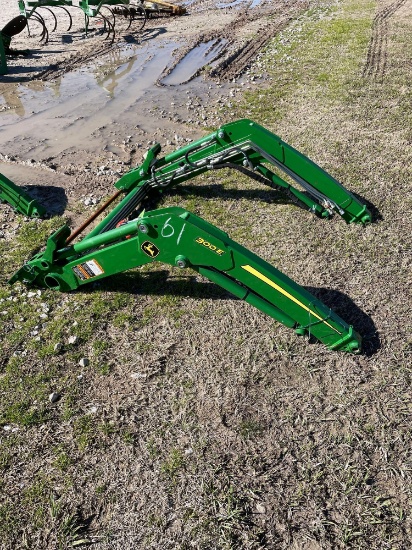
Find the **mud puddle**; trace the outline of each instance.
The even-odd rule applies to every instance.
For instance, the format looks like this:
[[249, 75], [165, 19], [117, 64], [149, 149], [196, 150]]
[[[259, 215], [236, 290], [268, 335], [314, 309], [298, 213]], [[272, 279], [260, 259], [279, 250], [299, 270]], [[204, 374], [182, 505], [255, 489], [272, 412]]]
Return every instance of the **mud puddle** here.
[[[46, 46], [22, 33], [12, 40], [15, 48], [28, 48], [32, 54], [25, 59], [9, 59], [9, 74], [0, 78], [0, 162], [12, 156], [15, 163], [24, 165], [27, 161], [48, 166], [55, 165], [60, 174], [77, 175], [81, 185], [98, 186], [104, 191], [117, 179], [118, 165], [124, 168], [140, 163], [144, 152], [156, 141], [161, 144], [165, 153], [204, 135], [204, 131], [229, 121], [233, 116], [231, 106], [234, 96], [241, 93], [241, 84], [249, 88], [248, 81], [241, 82], [241, 75], [266, 42], [304, 8], [301, 0], [246, 0], [242, 2], [217, 0], [188, 0], [185, 5], [190, 7], [190, 15], [178, 18], [162, 17], [148, 20], [144, 29], [138, 32], [126, 28], [124, 21], [120, 26], [113, 45], [97, 36], [85, 38], [82, 34], [83, 19], [78, 16], [69, 34], [66, 28], [66, 18], [62, 18], [56, 32], [50, 33], [49, 42]], [[17, 14], [15, 0], [6, 0], [6, 21]], [[111, 167], [106, 171], [98, 171], [99, 165]], [[67, 189], [71, 190], [71, 183], [67, 180]], [[112, 171], [112, 178], [105, 176]]]
[[104, 138], [101, 131], [127, 117], [136, 125], [141, 125], [143, 115], [140, 105], [143, 96], [158, 93], [155, 83], [164, 69], [171, 61], [173, 53], [178, 45], [174, 42], [163, 42], [161, 47], [145, 46], [122, 62], [121, 56], [110, 54], [103, 62], [66, 75], [52, 82], [41, 82], [34, 86], [32, 83], [8, 85], [0, 88], [0, 139], [2, 143], [1, 153], [6, 154], [20, 154], [23, 158], [53, 156], [73, 150], [95, 151], [104, 148], [107, 143], [107, 132]]
[[168, 86], [174, 86], [186, 83], [188, 82], [206, 65], [213, 62], [222, 51], [227, 42], [226, 40], [220, 40], [212, 39], [212, 40], [199, 44], [188, 53], [183, 58], [166, 77], [161, 80], [161, 84]]

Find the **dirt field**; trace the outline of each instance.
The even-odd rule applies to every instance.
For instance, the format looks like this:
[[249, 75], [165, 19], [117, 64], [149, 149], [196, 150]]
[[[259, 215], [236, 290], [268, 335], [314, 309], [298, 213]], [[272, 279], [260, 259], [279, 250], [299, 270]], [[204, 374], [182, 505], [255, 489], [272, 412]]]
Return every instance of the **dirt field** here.
[[[7, 204], [0, 205], [0, 321], [0, 548], [60, 549], [87, 546], [101, 550], [134, 549], [253, 549], [332, 550], [344, 548], [407, 550], [412, 546], [411, 376], [411, 217], [412, 113], [411, 108], [412, 0], [358, 1], [191, 0], [185, 3], [189, 14], [181, 17], [152, 17], [139, 32], [119, 18], [113, 43], [103, 38], [101, 21], [92, 21], [86, 38], [81, 10], [70, 8], [74, 24], [69, 32], [64, 13], [47, 44], [39, 44], [40, 24], [14, 38], [11, 47], [31, 50], [27, 57], [8, 59], [9, 74], [0, 77], [0, 172], [24, 187], [48, 209], [49, 219], [32, 221], [14, 213]], [[312, 292], [355, 328], [363, 337], [363, 353], [357, 356], [327, 350], [320, 342], [308, 341], [193, 272], [155, 263], [68, 294], [7, 285], [7, 280], [64, 222], [75, 228], [110, 194], [120, 175], [141, 162], [146, 149], [158, 141], [166, 154], [237, 118], [252, 118], [310, 157], [369, 205], [375, 221], [365, 228], [338, 220], [322, 221], [259, 184], [227, 170], [208, 173], [170, 193], [162, 205], [184, 207], [211, 222]], [[18, 14], [17, 1], [2, 2], [1, 27]]]
[[[72, 167], [79, 166], [79, 150], [89, 154], [80, 160], [83, 165], [89, 160], [104, 163], [102, 148], [109, 147], [122, 160], [129, 160], [129, 150], [150, 140], [175, 142], [174, 136], [183, 133], [184, 139], [201, 136], [201, 126], [212, 127], [224, 120], [213, 112], [213, 103], [229, 94], [226, 84], [246, 69], [258, 50], [294, 17], [308, 7], [306, 2], [255, 2], [256, 7], [248, 9], [249, 2], [238, 2], [236, 8], [216, 8], [223, 3], [208, 1], [190, 2], [188, 15], [179, 18], [161, 17], [149, 19], [142, 31], [133, 33], [133, 25], [126, 31], [126, 20], [118, 16], [113, 46], [99, 32], [99, 21], [90, 24], [90, 36], [85, 40], [83, 11], [71, 8], [73, 23], [70, 33], [50, 32], [48, 45], [39, 45], [40, 24], [31, 23], [33, 37], [29, 40], [25, 31], [12, 42], [16, 49], [30, 48], [31, 55], [9, 61], [10, 73], [2, 79], [0, 90], [3, 100], [0, 109], [2, 116], [2, 153], [35, 158], [36, 162], [52, 160], [53, 164], [67, 163], [70, 159], [69, 152], [76, 157]], [[192, 79], [200, 72], [212, 73], [215, 80]], [[67, 26], [67, 16], [60, 15], [57, 31]], [[25, 145], [16, 149], [16, 135], [24, 134]], [[44, 19], [51, 30], [53, 22], [45, 11]], [[247, 77], [242, 80], [242, 88], [252, 86]], [[239, 86], [231, 85], [233, 97], [239, 93]], [[10, 9], [6, 16], [17, 15], [17, 10]], [[127, 135], [131, 147], [122, 147]], [[164, 84], [172, 77], [175, 85]]]

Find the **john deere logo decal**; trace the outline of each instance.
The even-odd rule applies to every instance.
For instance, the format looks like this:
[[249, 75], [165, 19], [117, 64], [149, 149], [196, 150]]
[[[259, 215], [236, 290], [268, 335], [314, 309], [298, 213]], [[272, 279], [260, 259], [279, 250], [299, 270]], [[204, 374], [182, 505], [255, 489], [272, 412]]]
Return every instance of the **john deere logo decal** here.
[[149, 241], [145, 241], [141, 246], [142, 251], [146, 254], [151, 258], [153, 258], [157, 257], [160, 251], [159, 250], [154, 244]]

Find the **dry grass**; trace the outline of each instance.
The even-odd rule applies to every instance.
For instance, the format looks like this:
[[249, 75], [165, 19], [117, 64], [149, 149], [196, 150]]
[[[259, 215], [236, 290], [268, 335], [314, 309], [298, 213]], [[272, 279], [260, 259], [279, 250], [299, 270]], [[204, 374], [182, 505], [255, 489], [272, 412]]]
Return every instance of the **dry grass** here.
[[[376, 16], [386, 5], [345, 0], [333, 9], [315, 11], [300, 19], [273, 44], [259, 62], [273, 77], [272, 85], [248, 95], [236, 114], [256, 119], [313, 158], [371, 204], [377, 221], [367, 228], [344, 225], [342, 221], [323, 222], [290, 205], [272, 203], [266, 190], [250, 194], [251, 184], [228, 174], [204, 176], [202, 185], [224, 184], [213, 198], [198, 197], [193, 188], [173, 194], [167, 202], [190, 207], [316, 293], [364, 336], [365, 355], [354, 357], [328, 351], [319, 344], [310, 344], [215, 286], [191, 275], [159, 265], [103, 281], [98, 288], [63, 296], [48, 291], [30, 298], [22, 287], [0, 287], [3, 330], [0, 381], [0, 548], [69, 548], [92, 542], [97, 549], [327, 549], [352, 548], [405, 549], [411, 547], [411, 392], [410, 240], [411, 122], [410, 61], [412, 57], [410, 3], [402, 1], [386, 22], [385, 70], [365, 71], [371, 37], [376, 36]], [[16, 218], [21, 225], [1, 245], [3, 278], [14, 270], [36, 245], [41, 244], [55, 219], [37, 229]], [[63, 396], [55, 405], [48, 402], [51, 390]], [[86, 355], [91, 365], [81, 368], [77, 362]], [[79, 335], [79, 343], [68, 345], [69, 335]], [[64, 343], [63, 351], [54, 352], [56, 342]], [[5, 220], [9, 209], [2, 207], [0, 214]], [[49, 306], [47, 321], [39, 317]]]

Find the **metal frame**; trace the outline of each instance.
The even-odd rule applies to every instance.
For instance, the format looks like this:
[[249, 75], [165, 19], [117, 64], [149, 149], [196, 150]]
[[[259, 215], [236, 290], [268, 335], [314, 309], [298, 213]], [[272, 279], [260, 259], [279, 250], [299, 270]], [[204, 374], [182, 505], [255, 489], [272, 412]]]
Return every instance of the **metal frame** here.
[[[145, 203], [155, 194], [166, 190], [203, 172], [223, 168], [233, 168], [284, 193], [320, 217], [330, 217], [335, 211], [348, 223], [366, 224], [371, 221], [371, 215], [365, 206], [330, 175], [301, 153], [261, 126], [246, 119], [225, 125], [212, 134], [162, 158], [158, 158], [161, 150], [159, 143], [147, 151], [144, 163], [124, 175], [116, 184], [118, 191], [78, 229], [72, 232], [68, 226], [63, 226], [48, 239], [45, 250], [35, 256], [12, 276], [9, 283], [19, 281], [61, 291], [75, 290], [86, 284], [156, 261], [194, 270], [302, 335], [311, 334], [331, 349], [357, 353], [361, 348], [361, 338], [352, 327], [318, 299], [267, 262], [234, 241], [225, 233], [206, 221], [179, 207], [167, 208], [145, 212]], [[71, 244], [121, 193], [127, 194], [100, 223], [79, 242]], [[269, 168], [268, 164], [285, 174], [288, 179], [301, 186], [302, 190], [296, 188]]]

